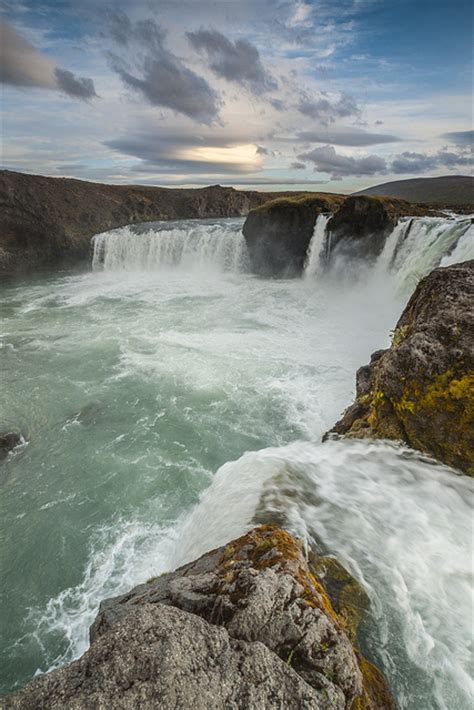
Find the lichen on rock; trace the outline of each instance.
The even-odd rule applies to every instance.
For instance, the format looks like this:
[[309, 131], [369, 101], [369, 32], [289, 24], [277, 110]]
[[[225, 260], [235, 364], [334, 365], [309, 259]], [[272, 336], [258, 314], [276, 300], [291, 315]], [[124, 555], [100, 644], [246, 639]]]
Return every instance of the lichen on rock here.
[[348, 436], [383, 438], [400, 440], [419, 450], [469, 474], [474, 474], [474, 260], [433, 271], [419, 283], [396, 326], [391, 347], [385, 351], [376, 353], [369, 366], [360, 369], [357, 376], [365, 381], [363, 387], [358, 384], [356, 400], [331, 431]]
[[[263, 525], [171, 573], [162, 575], [120, 597], [103, 602], [98, 616], [91, 629], [91, 647], [82, 658], [63, 668], [35, 679], [21, 691], [7, 699], [6, 708], [48, 707], [147, 708], [159, 707], [165, 710], [223, 708], [307, 708], [343, 710], [351, 708], [395, 708], [383, 675], [364, 658], [352, 643], [346, 617], [340, 616], [321, 580], [307, 562], [303, 544], [288, 533], [273, 525]], [[350, 576], [338, 569], [337, 575], [344, 578], [347, 593]], [[342, 608], [340, 594], [336, 603]], [[376, 699], [383, 696], [383, 704]]]

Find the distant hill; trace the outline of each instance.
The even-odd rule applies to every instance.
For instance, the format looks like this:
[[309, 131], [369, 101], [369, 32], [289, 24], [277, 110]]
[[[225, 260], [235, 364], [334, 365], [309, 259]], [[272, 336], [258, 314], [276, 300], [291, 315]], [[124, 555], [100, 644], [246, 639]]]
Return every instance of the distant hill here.
[[368, 195], [389, 196], [404, 199], [411, 202], [442, 203], [452, 205], [474, 204], [474, 178], [466, 176], [444, 176], [435, 178], [419, 178], [389, 182], [371, 187], [355, 193], [357, 195]]

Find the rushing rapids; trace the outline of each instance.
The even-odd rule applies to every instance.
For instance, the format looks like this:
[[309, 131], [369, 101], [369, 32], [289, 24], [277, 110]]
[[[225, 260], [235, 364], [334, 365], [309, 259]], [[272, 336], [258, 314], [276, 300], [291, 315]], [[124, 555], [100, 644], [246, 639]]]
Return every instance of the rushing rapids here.
[[401, 221], [388, 238], [378, 261], [362, 270], [362, 278], [338, 278], [348, 268], [331, 248], [324, 215], [317, 221], [303, 280], [258, 279], [249, 274], [240, 220], [159, 223], [118, 229], [94, 238], [93, 272], [52, 276], [1, 286], [6, 315], [0, 343], [5, 362], [7, 425], [24, 433], [28, 443], [6, 461], [2, 474], [2, 523], [5, 527], [3, 565], [5, 629], [2, 650], [2, 686], [4, 690], [79, 656], [88, 646], [88, 630], [100, 602], [231, 539], [261, 521], [278, 520], [313, 544], [338, 556], [365, 587], [371, 599], [373, 618], [366, 631], [364, 651], [382, 666], [402, 707], [410, 710], [469, 709], [471, 692], [469, 618], [472, 589], [471, 564], [466, 543], [472, 524], [472, 480], [413, 452], [384, 442], [332, 441], [321, 444], [321, 437], [352, 399], [355, 370], [373, 351], [388, 344], [389, 335], [416, 281], [435, 266], [474, 257], [474, 240], [470, 220], [422, 218]]

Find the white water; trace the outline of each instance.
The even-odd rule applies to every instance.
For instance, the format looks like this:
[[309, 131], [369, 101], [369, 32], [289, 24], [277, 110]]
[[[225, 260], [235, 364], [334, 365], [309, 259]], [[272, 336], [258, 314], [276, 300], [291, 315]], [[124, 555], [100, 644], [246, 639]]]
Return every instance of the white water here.
[[247, 255], [245, 243], [241, 230], [242, 220], [228, 220], [226, 224], [217, 224], [196, 220], [174, 223], [155, 223], [153, 227], [145, 227], [139, 228], [125, 227], [97, 235], [94, 239], [93, 269], [116, 270], [150, 270], [178, 265], [195, 269], [212, 268], [227, 271], [243, 271], [247, 266]]
[[322, 274], [326, 263], [326, 259], [328, 255], [327, 246], [327, 234], [326, 229], [330, 216], [322, 214], [317, 218], [312, 239], [309, 246], [307, 258], [304, 269], [305, 276], [310, 278]]
[[[287, 527], [335, 554], [365, 586], [372, 600], [374, 620], [365, 643], [369, 653], [388, 675], [401, 708], [412, 710], [470, 709], [469, 622], [473, 588], [468, 540], [472, 529], [472, 481], [403, 448], [383, 443], [330, 441], [320, 445], [321, 437], [352, 399], [356, 369], [379, 347], [384, 347], [410, 292], [409, 285], [435, 261], [473, 253], [466, 222], [436, 224], [437, 241], [429, 224], [418, 224], [419, 240], [412, 240], [406, 222], [396, 227], [378, 261], [360, 281], [342, 282], [322, 274], [325, 222], [319, 218], [304, 280], [258, 280], [247, 273], [240, 221], [179, 223], [118, 230], [95, 238], [94, 272], [13, 289], [6, 301], [12, 320], [6, 324], [5, 351], [11, 354], [11, 413], [23, 408], [33, 434], [25, 455], [14, 458], [6, 489], [5, 524], [11, 539], [11, 571], [7, 581], [12, 584], [20, 548], [36, 586], [41, 579], [47, 602], [40, 595], [7, 651], [16, 666], [24, 662], [23, 681], [38, 667], [43, 671], [79, 656], [88, 646], [88, 628], [102, 599], [119, 593], [233, 538], [270, 515], [284, 520]], [[24, 577], [24, 561], [9, 597], [38, 598]]]

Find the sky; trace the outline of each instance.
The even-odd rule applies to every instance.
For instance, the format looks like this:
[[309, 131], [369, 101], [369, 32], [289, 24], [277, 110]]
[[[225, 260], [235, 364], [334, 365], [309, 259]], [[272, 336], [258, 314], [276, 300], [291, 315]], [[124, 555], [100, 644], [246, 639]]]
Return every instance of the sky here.
[[470, 0], [103, 0], [0, 0], [1, 23], [0, 52], [2, 167], [23, 172], [107, 182], [175, 186], [230, 185], [237, 188], [313, 190], [347, 193], [392, 180], [472, 173], [472, 6]]

